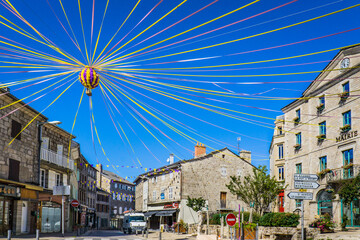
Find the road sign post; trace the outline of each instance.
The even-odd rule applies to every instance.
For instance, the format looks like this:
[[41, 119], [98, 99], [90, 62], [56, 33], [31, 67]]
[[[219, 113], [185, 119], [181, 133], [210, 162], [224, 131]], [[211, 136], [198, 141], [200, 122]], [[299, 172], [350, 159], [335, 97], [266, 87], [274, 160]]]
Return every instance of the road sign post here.
[[301, 200], [301, 232], [302, 240], [305, 240], [304, 223], [304, 200], [312, 200], [313, 198], [313, 193], [311, 192], [306, 192], [306, 189], [316, 189], [321, 185], [316, 182], [320, 179], [319, 178], [316, 174], [306, 174], [296, 173], [298, 174], [294, 174], [294, 187], [295, 189], [299, 189], [299, 192], [289, 192], [287, 196], [291, 199]]

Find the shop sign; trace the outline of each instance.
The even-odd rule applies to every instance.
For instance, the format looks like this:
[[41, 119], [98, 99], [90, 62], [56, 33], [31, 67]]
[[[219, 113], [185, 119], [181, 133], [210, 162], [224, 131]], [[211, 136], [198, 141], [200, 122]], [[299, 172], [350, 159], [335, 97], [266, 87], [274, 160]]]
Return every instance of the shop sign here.
[[350, 132], [343, 133], [338, 137], [336, 137], [336, 142], [339, 142], [347, 140], [351, 138], [359, 136], [358, 135], [358, 131], [348, 131]]
[[5, 185], [0, 185], [0, 196], [7, 196], [16, 197], [20, 197], [20, 189], [18, 187], [14, 187]]
[[175, 203], [175, 202], [171, 204], [168, 204], [164, 205], [164, 209], [174, 208], [178, 208], [179, 207], [179, 203]]

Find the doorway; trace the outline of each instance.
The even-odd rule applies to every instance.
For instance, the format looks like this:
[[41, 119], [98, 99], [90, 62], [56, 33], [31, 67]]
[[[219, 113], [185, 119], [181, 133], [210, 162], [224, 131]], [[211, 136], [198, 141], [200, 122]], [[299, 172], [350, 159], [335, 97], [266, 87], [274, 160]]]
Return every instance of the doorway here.
[[347, 222], [347, 227], [360, 227], [360, 200], [355, 200], [349, 204], [344, 204], [342, 200], [341, 202], [342, 212], [342, 218], [345, 214], [346, 215], [348, 219]]
[[225, 209], [226, 207], [226, 192], [221, 192], [220, 197], [220, 207], [221, 209]]
[[24, 201], [22, 203], [22, 216], [21, 227], [21, 231], [22, 233], [26, 233], [27, 231], [27, 226], [28, 220], [27, 222], [28, 216], [28, 202]]
[[0, 235], [7, 235], [7, 230], [11, 229], [12, 223], [13, 204], [13, 201], [9, 199], [0, 197]]

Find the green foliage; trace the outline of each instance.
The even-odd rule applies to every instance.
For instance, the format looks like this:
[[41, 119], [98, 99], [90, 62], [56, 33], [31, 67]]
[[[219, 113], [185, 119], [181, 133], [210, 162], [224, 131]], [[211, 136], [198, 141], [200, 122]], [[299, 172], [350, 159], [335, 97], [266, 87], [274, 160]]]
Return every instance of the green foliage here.
[[[228, 214], [222, 214], [216, 213], [218, 214], [214, 214], [210, 215], [209, 222], [212, 225], [219, 225], [221, 224], [220, 221], [221, 216], [225, 217]], [[259, 222], [261, 216], [258, 214], [253, 212], [253, 217], [252, 222], [256, 224], [257, 223]], [[248, 212], [244, 212], [244, 222], [248, 222], [249, 220], [250, 213]], [[237, 218], [238, 220], [238, 212], [232, 212]]]
[[348, 205], [349, 204], [356, 199], [359, 199], [360, 197], [360, 175], [358, 175], [358, 176], [352, 179], [344, 181], [343, 184], [343, 185], [338, 193], [344, 204]]
[[310, 227], [317, 228], [319, 228], [321, 232], [332, 230], [335, 228], [335, 222], [332, 220], [330, 215], [328, 214], [324, 214], [326, 215], [321, 215], [320, 218], [314, 220], [310, 225]]
[[300, 216], [296, 214], [290, 213], [280, 213], [276, 212], [278, 213], [268, 213], [264, 215], [260, 218], [259, 225], [261, 226], [280, 227], [296, 227], [299, 223]]
[[262, 215], [269, 205], [277, 199], [278, 195], [282, 190], [286, 188], [282, 183], [277, 181], [275, 177], [271, 177], [267, 174], [267, 170], [266, 166], [260, 166], [257, 168], [253, 168], [253, 174], [245, 176], [243, 182], [240, 177], [230, 176], [231, 179], [229, 184], [226, 185], [232, 194], [236, 195], [244, 202], [249, 205], [253, 202], [255, 211], [261, 215]]
[[206, 202], [202, 197], [198, 198], [192, 198], [188, 197], [187, 206], [191, 208], [196, 212], [201, 211], [205, 206]]
[[343, 214], [341, 226], [342, 230], [345, 231], [346, 229], [346, 227], [348, 219], [347, 215]]

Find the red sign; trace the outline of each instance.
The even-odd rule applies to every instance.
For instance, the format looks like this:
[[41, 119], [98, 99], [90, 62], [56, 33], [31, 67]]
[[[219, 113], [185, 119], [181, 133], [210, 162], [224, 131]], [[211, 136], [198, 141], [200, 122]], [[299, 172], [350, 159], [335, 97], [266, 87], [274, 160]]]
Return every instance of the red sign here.
[[71, 205], [74, 207], [78, 207], [80, 205], [78, 201], [76, 200], [72, 200]]
[[236, 216], [234, 214], [230, 213], [228, 214], [227, 214], [225, 219], [227, 224], [227, 225], [232, 226], [234, 226], [236, 223]]
[[173, 202], [175, 203], [169, 204], [164, 205], [164, 209], [173, 208], [178, 208], [179, 207], [179, 203]]

